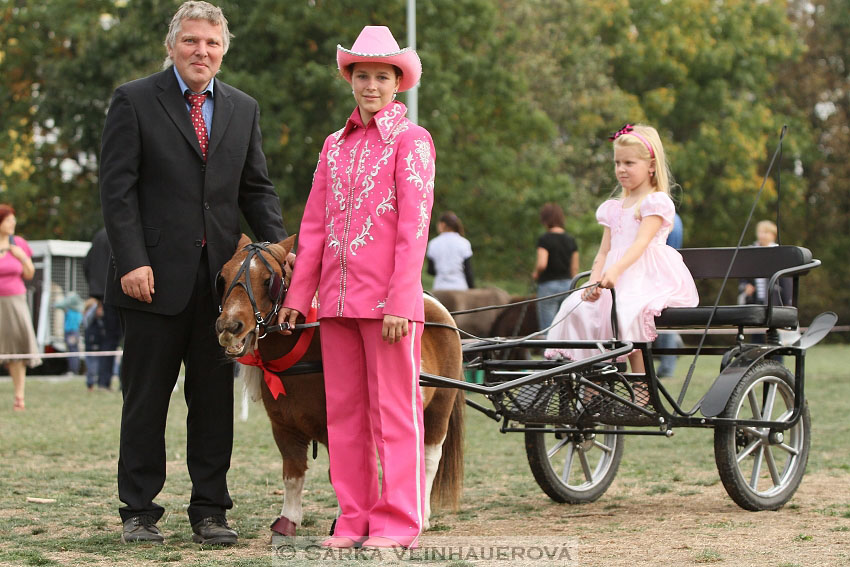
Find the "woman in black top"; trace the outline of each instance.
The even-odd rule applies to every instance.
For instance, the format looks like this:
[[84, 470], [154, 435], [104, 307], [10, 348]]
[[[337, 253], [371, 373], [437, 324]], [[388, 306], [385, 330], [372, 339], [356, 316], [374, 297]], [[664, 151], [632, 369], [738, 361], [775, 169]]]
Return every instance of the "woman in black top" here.
[[[538, 298], [568, 290], [571, 279], [578, 273], [579, 255], [575, 240], [564, 231], [564, 213], [557, 203], [545, 203], [540, 212], [540, 221], [548, 230], [537, 241], [537, 262], [532, 276], [538, 283]], [[564, 297], [558, 297], [536, 303], [540, 329], [545, 329], [550, 325]]]

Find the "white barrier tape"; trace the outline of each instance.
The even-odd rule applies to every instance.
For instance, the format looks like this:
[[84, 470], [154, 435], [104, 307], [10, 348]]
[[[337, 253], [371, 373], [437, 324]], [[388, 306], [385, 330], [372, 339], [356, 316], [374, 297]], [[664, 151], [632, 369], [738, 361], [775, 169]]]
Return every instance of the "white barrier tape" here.
[[84, 357], [112, 356], [116, 355], [120, 356], [123, 355], [123, 350], [115, 350], [113, 351], [84, 351], [68, 353], [63, 353], [59, 352], [53, 353], [31, 354], [0, 354], [0, 359], [5, 360], [21, 360], [36, 359], [59, 358]]

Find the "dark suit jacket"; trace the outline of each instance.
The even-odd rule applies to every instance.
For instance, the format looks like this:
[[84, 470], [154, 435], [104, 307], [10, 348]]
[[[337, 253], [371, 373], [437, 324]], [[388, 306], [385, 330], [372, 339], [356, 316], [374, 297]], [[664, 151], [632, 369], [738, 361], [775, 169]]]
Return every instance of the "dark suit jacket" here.
[[91, 246], [83, 262], [83, 267], [85, 276], [89, 289], [89, 296], [102, 300], [104, 296], [108, 268], [111, 256], [111, 250], [105, 228], [101, 228], [95, 235], [92, 240]]
[[[240, 209], [258, 239], [276, 242], [286, 237], [281, 216], [279, 199], [268, 177], [259, 124], [259, 106], [252, 97], [216, 79], [214, 93], [215, 101], [207, 161], [203, 161], [196, 135], [190, 123], [189, 111], [172, 68], [117, 87], [110, 104], [103, 133], [100, 167], [100, 194], [105, 223], [114, 256], [107, 277], [106, 302], [121, 307], [172, 315], [182, 311], [190, 299], [205, 237], [211, 278], [234, 253], [240, 236]], [[153, 268], [155, 293], [151, 304], [135, 300], [121, 292], [120, 277], [145, 264]]]

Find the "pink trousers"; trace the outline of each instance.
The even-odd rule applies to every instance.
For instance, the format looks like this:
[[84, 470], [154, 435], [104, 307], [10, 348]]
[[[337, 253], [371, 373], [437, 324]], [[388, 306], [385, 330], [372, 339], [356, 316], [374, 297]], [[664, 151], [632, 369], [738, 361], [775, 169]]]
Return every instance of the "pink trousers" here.
[[[409, 335], [392, 346], [381, 339], [382, 319], [322, 318], [321, 323], [321, 340], [325, 382], [331, 481], [341, 509], [333, 535], [361, 539], [370, 536], [388, 537], [407, 547], [414, 547], [422, 529], [425, 491], [423, 410], [419, 385], [420, 349], [423, 325], [411, 322]], [[379, 490], [376, 448], [382, 471], [381, 485]]]

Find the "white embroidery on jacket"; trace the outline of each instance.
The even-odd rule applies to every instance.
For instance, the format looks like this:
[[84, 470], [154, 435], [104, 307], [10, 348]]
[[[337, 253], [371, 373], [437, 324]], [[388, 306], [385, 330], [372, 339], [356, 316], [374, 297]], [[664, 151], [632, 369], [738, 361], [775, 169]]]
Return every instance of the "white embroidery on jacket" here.
[[[434, 179], [433, 170], [427, 180], [422, 179], [422, 173], [417, 168], [413, 152], [409, 152], [407, 157], [404, 160], [406, 164], [405, 171], [410, 173], [405, 180], [414, 184], [417, 190], [422, 192], [422, 199], [419, 204], [419, 222], [416, 236], [417, 240], [427, 233], [429, 218], [427, 207], [427, 194], [433, 191]], [[420, 155], [420, 162], [424, 162], [421, 157], [418, 147], [416, 152]], [[417, 140], [417, 146], [419, 146], [421, 140]], [[421, 141], [427, 146], [427, 142]]]
[[384, 149], [380, 158], [376, 161], [371, 170], [364, 180], [364, 187], [356, 199], [355, 209], [360, 209], [364, 200], [368, 197], [375, 184], [374, 182], [374, 178], [379, 172], [382, 166], [388, 164], [388, 160], [392, 155], [395, 149], [391, 146], [384, 147]]
[[415, 142], [416, 148], [416, 152], [420, 159], [421, 164], [422, 162], [423, 169], [427, 170], [429, 166], [430, 162], [430, 151], [431, 147], [427, 140], [421, 139], [417, 139]]
[[367, 176], [364, 181], [365, 186], [361, 191], [356, 200], [354, 208], [359, 210], [362, 205], [364, 199], [367, 198], [369, 194], [374, 187], [374, 182], [371, 176]]
[[427, 210], [427, 202], [424, 198], [419, 205], [419, 222], [418, 229], [416, 235], [417, 240], [427, 232], [429, 223], [429, 216]]
[[334, 249], [334, 255], [337, 256], [340, 250], [340, 242], [337, 237], [335, 233], [335, 219], [332, 217], [330, 222], [327, 226], [329, 233], [327, 237], [328, 243], [328, 248]]
[[385, 299], [378, 301], [375, 307], [372, 308], [372, 311], [377, 311], [375, 310], [380, 309], [384, 308], [387, 301], [386, 297]]
[[392, 123], [402, 112], [402, 106], [397, 104], [393, 104], [391, 109], [387, 110], [384, 114], [376, 119], [376, 124], [380, 132], [389, 131], [391, 127], [389, 123]]
[[[358, 180], [365, 171], [365, 164], [366, 160], [371, 153], [368, 143], [365, 143], [358, 162], [357, 168], [353, 182], [351, 186], [353, 187], [358, 184]], [[354, 154], [352, 154], [352, 159], [354, 158]]]
[[395, 200], [395, 186], [393, 185], [388, 188], [387, 195], [383, 199], [376, 208], [376, 213], [379, 217], [383, 214], [390, 211], [396, 212], [396, 209], [393, 203]]
[[404, 170], [411, 173], [406, 179], [407, 181], [412, 182], [417, 189], [423, 192], [423, 197], [424, 197], [433, 190], [433, 171], [427, 181], [422, 178], [422, 173], [417, 169], [417, 165], [414, 161], [414, 157], [413, 152], [409, 152], [408, 156], [404, 160], [408, 166]]
[[342, 190], [343, 184], [342, 180], [338, 175], [338, 170], [339, 166], [337, 162], [337, 158], [341, 148], [341, 144], [334, 144], [327, 154], [327, 159], [331, 180], [331, 189], [333, 193], [333, 197], [339, 204], [340, 210], [344, 210], [345, 206], [344, 200], [345, 200]]
[[390, 145], [394, 145], [398, 136], [409, 129], [410, 122], [406, 120], [398, 124], [394, 130], [390, 134], [386, 141], [386, 143]]
[[373, 224], [371, 215], [369, 215], [361, 228], [361, 230], [357, 237], [352, 240], [349, 246], [352, 256], [356, 256], [356, 250], [367, 245], [366, 238], [367, 236], [370, 240], [374, 240], [370, 233]]

